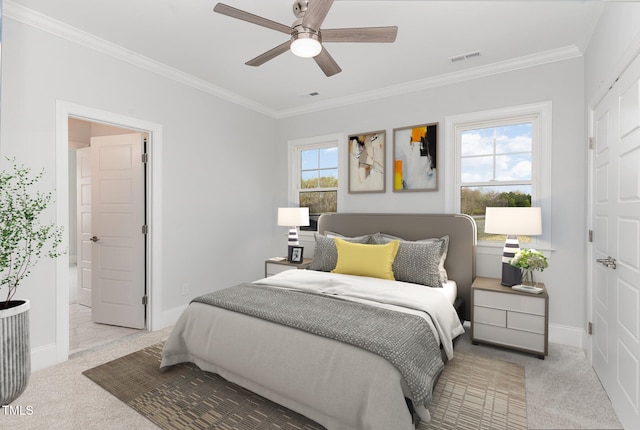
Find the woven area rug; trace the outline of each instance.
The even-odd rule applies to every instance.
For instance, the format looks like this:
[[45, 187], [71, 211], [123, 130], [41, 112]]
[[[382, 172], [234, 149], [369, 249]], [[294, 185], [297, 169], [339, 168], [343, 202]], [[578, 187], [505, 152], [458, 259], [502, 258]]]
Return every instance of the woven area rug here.
[[[188, 363], [175, 366], [163, 374], [158, 371], [163, 344], [159, 343], [83, 372], [89, 378], [126, 404], [163, 429], [197, 429], [242, 430], [289, 429], [318, 430], [324, 428], [305, 417], [227, 381], [217, 375], [199, 370], [196, 366]], [[418, 430], [437, 429], [527, 429], [524, 377], [524, 370], [520, 365], [460, 352], [456, 352], [455, 358], [448, 363], [436, 386], [431, 408], [432, 422], [419, 424]]]

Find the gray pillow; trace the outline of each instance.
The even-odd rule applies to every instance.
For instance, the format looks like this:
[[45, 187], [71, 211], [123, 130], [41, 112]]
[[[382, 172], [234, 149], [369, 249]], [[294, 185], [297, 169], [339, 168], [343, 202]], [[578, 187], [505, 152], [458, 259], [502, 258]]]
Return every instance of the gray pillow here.
[[444, 263], [446, 259], [448, 249], [449, 237], [445, 236], [441, 238], [434, 238], [415, 241], [407, 241], [394, 236], [382, 233], [376, 233], [372, 238], [374, 243], [382, 244], [390, 242], [392, 240], [400, 240], [399, 248], [393, 266], [394, 275], [396, 280], [424, 285], [432, 287], [442, 287], [443, 282], [447, 282], [448, 278]]
[[310, 270], [322, 271], [329, 272], [335, 268], [337, 263], [337, 250], [334, 238], [339, 237], [348, 242], [365, 244], [370, 243], [371, 235], [362, 236], [350, 238], [335, 234], [336, 233], [326, 232], [332, 235], [332, 237], [325, 236], [320, 234], [315, 234], [315, 248], [312, 261], [309, 267]]

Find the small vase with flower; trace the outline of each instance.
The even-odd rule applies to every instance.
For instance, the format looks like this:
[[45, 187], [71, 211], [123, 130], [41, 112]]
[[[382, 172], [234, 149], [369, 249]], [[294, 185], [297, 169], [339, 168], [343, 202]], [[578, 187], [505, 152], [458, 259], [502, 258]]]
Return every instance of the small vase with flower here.
[[548, 267], [547, 258], [540, 252], [534, 249], [529, 249], [525, 248], [518, 251], [510, 261], [510, 265], [520, 269], [522, 274], [522, 279], [521, 283], [525, 285], [535, 286], [536, 285], [533, 274], [534, 270], [540, 270], [541, 272]]

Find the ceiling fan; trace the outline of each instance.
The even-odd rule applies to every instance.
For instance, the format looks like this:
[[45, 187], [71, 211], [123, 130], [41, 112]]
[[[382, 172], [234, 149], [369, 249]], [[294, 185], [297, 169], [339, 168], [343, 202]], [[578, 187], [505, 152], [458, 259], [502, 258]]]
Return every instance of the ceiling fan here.
[[290, 27], [218, 2], [213, 10], [218, 13], [288, 34], [291, 39], [248, 61], [246, 65], [259, 66], [290, 49], [296, 55], [302, 57], [313, 57], [326, 76], [332, 76], [342, 71], [339, 66], [323, 46], [321, 42], [356, 42], [379, 43], [391, 43], [395, 41], [397, 33], [397, 26], [356, 28], [322, 29], [320, 27], [333, 3], [333, 0], [294, 0], [293, 11], [297, 19]]

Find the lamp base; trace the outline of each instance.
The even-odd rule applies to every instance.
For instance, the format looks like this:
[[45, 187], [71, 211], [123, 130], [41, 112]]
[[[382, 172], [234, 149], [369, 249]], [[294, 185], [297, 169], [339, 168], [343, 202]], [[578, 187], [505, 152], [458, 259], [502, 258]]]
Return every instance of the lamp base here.
[[287, 261], [292, 262], [292, 248], [295, 246], [299, 246], [299, 242], [298, 229], [296, 226], [292, 226], [289, 231], [288, 234], [288, 244]]
[[292, 226], [289, 230], [288, 235], [288, 245], [291, 246], [297, 246], [299, 245], [299, 241], [298, 230], [296, 226]]
[[503, 249], [502, 264], [502, 277], [501, 284], [510, 287], [521, 283], [521, 270], [510, 265], [511, 260], [519, 250], [519, 242], [516, 235], [507, 235]]

